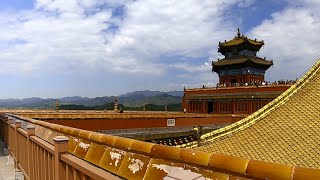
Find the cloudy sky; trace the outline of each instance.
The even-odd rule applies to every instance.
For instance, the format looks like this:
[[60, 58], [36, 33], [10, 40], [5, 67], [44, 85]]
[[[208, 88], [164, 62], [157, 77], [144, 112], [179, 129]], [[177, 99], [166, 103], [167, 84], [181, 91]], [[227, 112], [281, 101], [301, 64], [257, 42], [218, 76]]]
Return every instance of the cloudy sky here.
[[200, 0], [97, 0], [0, 0], [0, 81], [1, 85], [0, 98], [50, 97], [54, 98], [66, 96], [85, 96], [90, 97], [116, 95], [137, 90], [183, 90], [183, 87], [199, 87], [203, 84], [212, 85], [217, 83], [218, 76], [211, 72], [210, 62], [221, 56], [217, 51], [219, 41], [229, 40], [235, 36], [238, 26], [247, 37], [265, 40], [265, 45], [257, 55], [274, 61], [274, 66], [267, 71], [266, 77], [268, 81], [299, 78], [320, 56], [320, 0]]

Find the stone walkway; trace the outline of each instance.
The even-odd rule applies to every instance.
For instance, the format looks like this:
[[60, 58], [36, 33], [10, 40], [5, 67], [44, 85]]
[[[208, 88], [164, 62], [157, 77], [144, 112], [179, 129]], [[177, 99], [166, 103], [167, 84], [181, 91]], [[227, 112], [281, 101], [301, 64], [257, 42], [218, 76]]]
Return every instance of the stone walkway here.
[[13, 157], [8, 155], [4, 150], [5, 146], [4, 141], [3, 143], [1, 139], [0, 142], [0, 180], [14, 180], [15, 176], [14, 175], [15, 170], [14, 167], [14, 162]]

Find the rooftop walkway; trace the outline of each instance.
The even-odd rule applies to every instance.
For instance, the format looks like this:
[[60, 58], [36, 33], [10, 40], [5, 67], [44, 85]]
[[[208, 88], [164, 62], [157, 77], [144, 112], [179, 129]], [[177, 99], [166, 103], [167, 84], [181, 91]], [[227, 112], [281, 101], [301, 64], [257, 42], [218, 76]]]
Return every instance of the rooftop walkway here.
[[14, 180], [15, 177], [14, 176], [15, 169], [14, 168], [14, 162], [13, 157], [8, 155], [8, 153], [5, 153], [4, 150], [5, 146], [4, 142], [0, 140], [0, 180]]

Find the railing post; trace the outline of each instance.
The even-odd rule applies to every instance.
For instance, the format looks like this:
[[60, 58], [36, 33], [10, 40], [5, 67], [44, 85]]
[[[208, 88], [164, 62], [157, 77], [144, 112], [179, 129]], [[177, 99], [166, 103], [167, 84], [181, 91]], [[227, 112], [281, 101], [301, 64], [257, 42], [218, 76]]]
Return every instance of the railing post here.
[[13, 135], [10, 125], [13, 124], [13, 120], [12, 118], [8, 118], [7, 122], [8, 124], [8, 132], [7, 132], [8, 134], [7, 145], [9, 149], [11, 155], [13, 155], [14, 148], [13, 145], [14, 147], [14, 142], [11, 141], [13, 140], [12, 133]]
[[68, 151], [68, 144], [69, 138], [64, 136], [55, 136], [57, 137], [53, 138], [54, 142], [54, 179], [57, 180], [65, 179], [66, 175], [65, 169], [65, 165], [60, 161], [60, 155], [63, 153], [67, 153]]
[[18, 128], [21, 128], [21, 121], [16, 120], [15, 123], [15, 137], [14, 141], [15, 151], [15, 158], [16, 156], [15, 167], [17, 169], [19, 169], [18, 165], [19, 161], [19, 157], [17, 156], [19, 156], [18, 149], [19, 151], [18, 144], [19, 144], [18, 141], [19, 137], [18, 139]]
[[0, 128], [1, 128], [0, 132], [1, 134], [0, 135], [2, 139], [3, 137], [4, 132], [3, 134], [4, 127], [3, 125], [4, 123], [4, 118], [2, 115], [0, 118]]
[[1, 137], [3, 140], [4, 142], [5, 140], [4, 136], [5, 130], [5, 121], [6, 123], [5, 118], [6, 117], [2, 116], [0, 121], [1, 123], [0, 122], [1, 126]]
[[9, 125], [14, 123], [12, 118], [8, 118], [7, 122], [8, 122]]
[[3, 141], [4, 141], [6, 146], [8, 146], [8, 134], [9, 136], [8, 128], [8, 124], [7, 120], [8, 122], [8, 117], [4, 116], [3, 122], [4, 120], [3, 125]]
[[34, 179], [32, 168], [32, 149], [31, 145], [32, 146], [30, 138], [31, 136], [35, 135], [35, 126], [33, 125], [28, 125], [26, 126], [27, 132], [27, 168], [28, 166], [27, 171], [27, 173], [29, 177], [29, 179]]

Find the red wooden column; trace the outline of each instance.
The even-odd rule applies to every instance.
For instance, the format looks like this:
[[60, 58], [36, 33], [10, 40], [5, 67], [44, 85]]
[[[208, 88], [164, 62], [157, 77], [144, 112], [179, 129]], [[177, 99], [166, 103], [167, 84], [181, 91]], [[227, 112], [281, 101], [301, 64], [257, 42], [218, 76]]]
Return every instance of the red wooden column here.
[[189, 112], [190, 112], [190, 101], [186, 101], [188, 102], [185, 104], [187, 104], [186, 111]]
[[236, 114], [236, 105], [235, 101], [232, 101], [232, 114]]
[[204, 115], [205, 111], [205, 102], [203, 101], [201, 101], [201, 113], [203, 113]]
[[191, 101], [191, 112], [194, 112], [194, 103], [195, 102]]
[[216, 112], [218, 115], [221, 111], [221, 108], [220, 101], [217, 101], [216, 105], [217, 103]]
[[252, 100], [248, 100], [248, 112], [247, 110], [248, 114], [249, 114], [253, 113], [252, 106]]
[[204, 104], [201, 100], [200, 105], [200, 112], [203, 113], [204, 109]]

